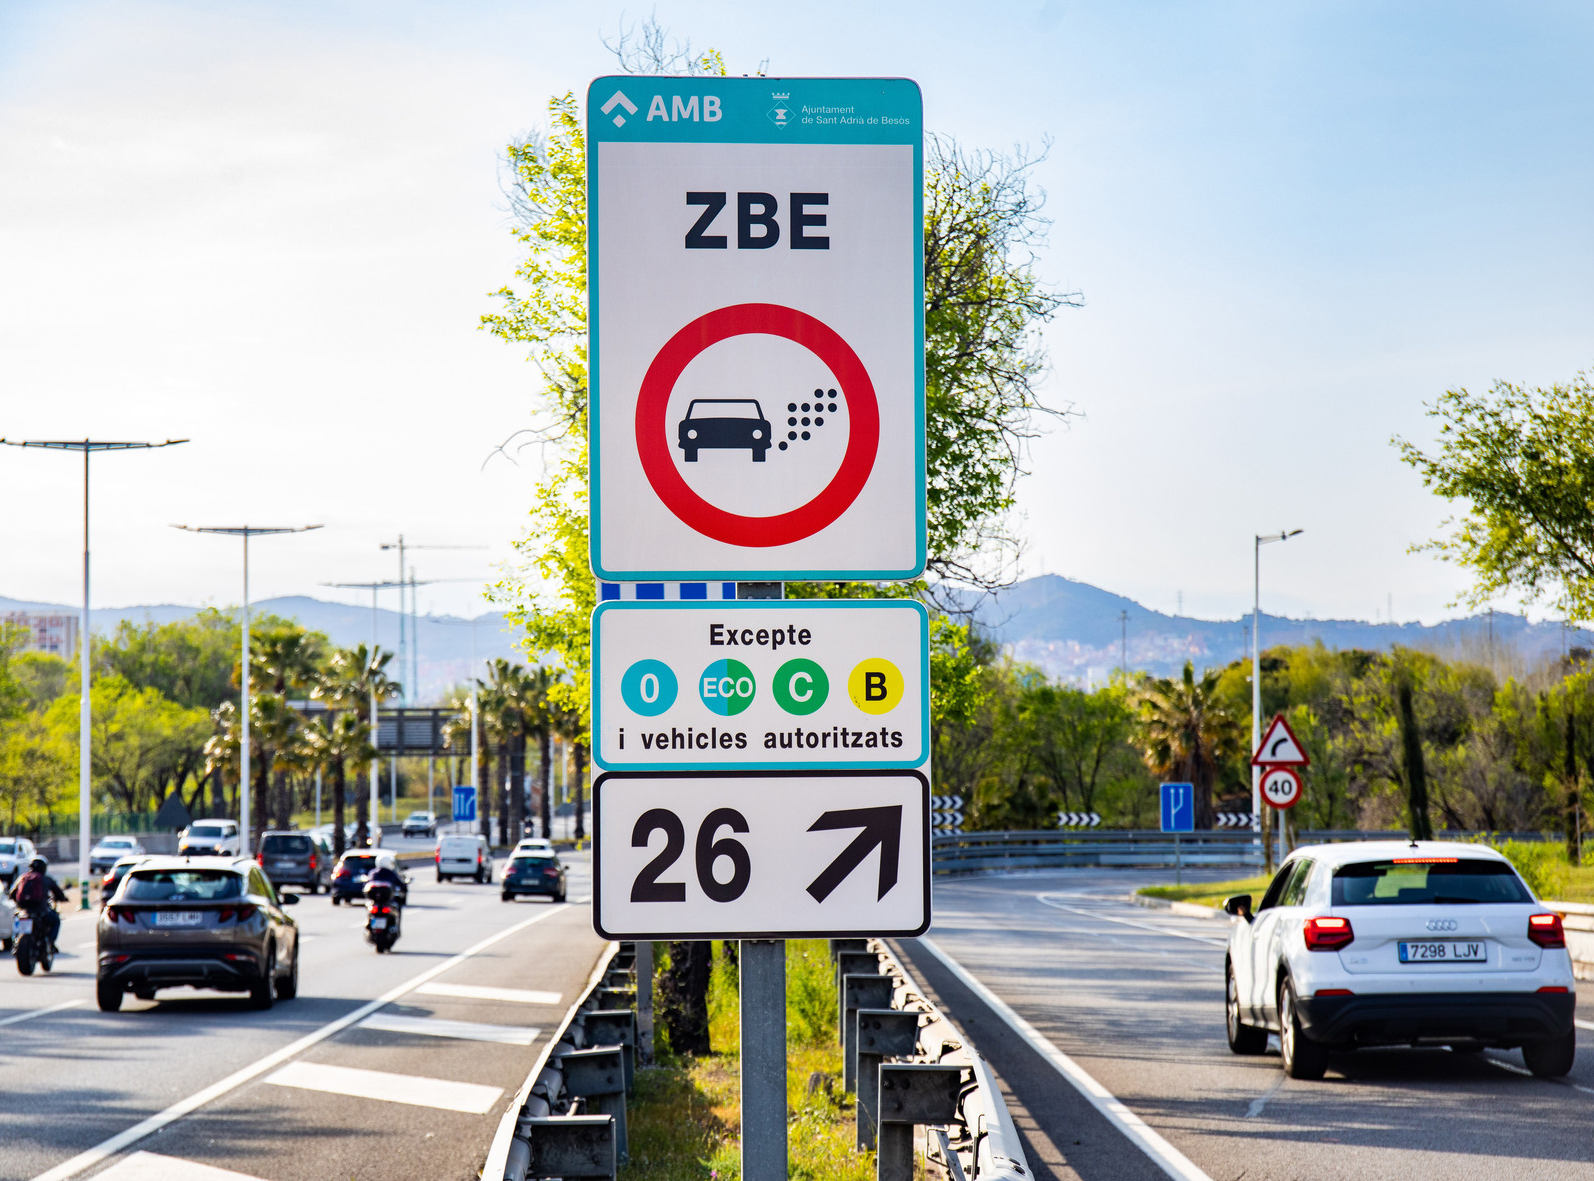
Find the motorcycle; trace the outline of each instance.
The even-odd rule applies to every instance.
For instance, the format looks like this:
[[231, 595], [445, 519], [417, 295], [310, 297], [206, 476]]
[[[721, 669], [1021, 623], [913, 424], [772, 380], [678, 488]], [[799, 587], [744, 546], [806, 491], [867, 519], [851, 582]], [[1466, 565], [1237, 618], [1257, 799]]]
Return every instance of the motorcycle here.
[[[14, 919], [13, 944], [15, 958], [19, 973], [25, 976], [32, 976], [36, 964], [46, 973], [51, 972], [53, 965], [54, 949], [45, 934], [49, 924], [42, 913], [37, 917], [26, 912], [19, 912]], [[44, 924], [36, 930], [37, 924]]]
[[366, 940], [374, 946], [378, 953], [389, 951], [399, 938], [401, 931], [401, 908], [394, 902], [395, 892], [392, 886], [385, 883], [368, 883], [363, 892], [368, 902], [365, 929]]

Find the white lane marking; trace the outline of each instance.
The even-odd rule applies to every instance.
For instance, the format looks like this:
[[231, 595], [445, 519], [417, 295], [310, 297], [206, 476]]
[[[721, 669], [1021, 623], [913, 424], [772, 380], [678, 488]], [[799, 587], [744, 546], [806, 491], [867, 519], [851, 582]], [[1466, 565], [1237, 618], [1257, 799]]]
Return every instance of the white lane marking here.
[[74, 949], [79, 950], [93, 948], [97, 947], [97, 939], [76, 944]]
[[1509, 1072], [1524, 1076], [1533, 1077], [1532, 1072], [1529, 1070], [1500, 1060], [1495, 1058], [1486, 1056], [1486, 1060], [1498, 1067]]
[[1106, 915], [1099, 912], [1065, 905], [1052, 901], [1050, 896], [1045, 894], [1036, 894], [1036, 899], [1047, 906], [1089, 917], [1139, 928], [1159, 934], [1191, 940], [1218, 947], [1228, 947], [1228, 940], [1216, 940], [1138, 921]]
[[97, 1175], [96, 1181], [259, 1181], [252, 1176], [179, 1158], [140, 1151], [133, 1154]]
[[1249, 1106], [1244, 1118], [1251, 1119], [1261, 1115], [1268, 1101], [1272, 1099], [1284, 1085], [1285, 1077], [1282, 1071], [1277, 1077], [1274, 1083], [1260, 1096], [1252, 1101]]
[[359, 1023], [359, 1028], [420, 1035], [528, 1046], [532, 1044], [540, 1032], [537, 1028], [509, 1026], [389, 1014], [376, 1014]]
[[1072, 1085], [1110, 1122], [1167, 1174], [1178, 1181], [1209, 1181], [1213, 1180], [1071, 1059], [928, 937], [920, 936], [919, 943], [946, 966], [961, 982], [978, 996], [1022, 1038]]
[[369, 1002], [280, 1049], [271, 1053], [89, 1149], [36, 1176], [32, 1181], [65, 1181], [193, 1111], [224, 1095], [366, 1017], [499, 942], [559, 912], [548, 910], [539, 912], [483, 940], [444, 962], [422, 972]]
[[554, 992], [446, 983], [428, 983], [415, 990], [423, 994], [469, 999], [492, 1000], [507, 1002], [546, 1005], [557, 1005], [562, 998], [560, 993]]
[[1582, 1020], [1575, 1020], [1575, 1025], [1579, 1028], [1594, 1031], [1594, 1022], [1590, 1022]]
[[84, 1004], [83, 1000], [71, 1000], [54, 1005], [17, 1014], [0, 1020], [0, 1026], [7, 1026], [37, 1017], [40, 1017]]
[[277, 1085], [474, 1114], [487, 1114], [503, 1093], [503, 1088], [448, 1080], [299, 1061], [295, 1061], [262, 1080]]

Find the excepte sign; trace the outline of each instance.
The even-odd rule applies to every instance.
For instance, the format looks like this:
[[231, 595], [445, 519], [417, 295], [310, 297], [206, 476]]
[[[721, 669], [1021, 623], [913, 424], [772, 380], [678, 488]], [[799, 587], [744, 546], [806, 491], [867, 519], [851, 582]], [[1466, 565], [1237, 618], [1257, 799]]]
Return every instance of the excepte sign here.
[[789, 600], [770, 602], [612, 602], [598, 605], [593, 618], [593, 751], [595, 763], [606, 769], [691, 770], [719, 767], [800, 768], [917, 768], [928, 760], [928, 614], [922, 605], [909, 600]]
[[702, 772], [692, 775], [610, 773], [594, 781], [594, 925], [601, 936], [613, 939], [743, 939], [839, 936], [916, 936], [927, 930], [930, 918], [929, 787], [922, 773], [907, 771]]
[[622, 76], [597, 79], [588, 90], [591, 561], [602, 579], [905, 579], [919, 576], [925, 563], [921, 100], [916, 84], [900, 79], [677, 78]]

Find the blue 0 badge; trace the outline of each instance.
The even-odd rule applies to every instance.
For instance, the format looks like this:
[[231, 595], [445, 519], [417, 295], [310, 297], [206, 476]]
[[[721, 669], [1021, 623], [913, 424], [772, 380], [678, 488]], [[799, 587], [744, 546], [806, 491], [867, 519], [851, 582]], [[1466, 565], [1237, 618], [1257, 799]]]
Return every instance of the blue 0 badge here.
[[628, 708], [636, 714], [647, 717], [654, 717], [667, 711], [675, 702], [678, 691], [676, 676], [665, 663], [653, 659], [645, 659], [632, 664], [623, 675], [621, 682], [622, 697]]

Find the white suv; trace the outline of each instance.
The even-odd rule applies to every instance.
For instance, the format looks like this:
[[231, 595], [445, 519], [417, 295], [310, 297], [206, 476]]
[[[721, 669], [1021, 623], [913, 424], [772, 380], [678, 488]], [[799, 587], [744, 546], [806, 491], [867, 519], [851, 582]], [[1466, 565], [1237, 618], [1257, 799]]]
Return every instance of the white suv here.
[[1507, 860], [1494, 850], [1471, 844], [1389, 841], [1300, 847], [1283, 863], [1253, 915], [1250, 895], [1230, 897], [1223, 908], [1236, 918], [1226, 954], [1226, 1023], [1230, 1048], [1237, 1054], [1262, 1054], [1269, 1030], [1279, 1033], [1284, 1070], [1291, 1078], [1322, 1078], [1330, 1051], [1382, 1045], [1446, 1045], [1460, 1049], [1521, 1048], [1526, 1066], [1536, 1075], [1556, 1077], [1569, 1073], [1575, 1057], [1575, 982], [1560, 917], [1540, 904]]
[[17, 877], [26, 872], [31, 861], [37, 854], [35, 846], [26, 838], [0, 836], [0, 880], [8, 890]]
[[241, 844], [239, 827], [237, 821], [209, 819], [195, 821], [179, 835], [178, 850], [179, 855], [205, 856], [209, 855], [240, 856]]

